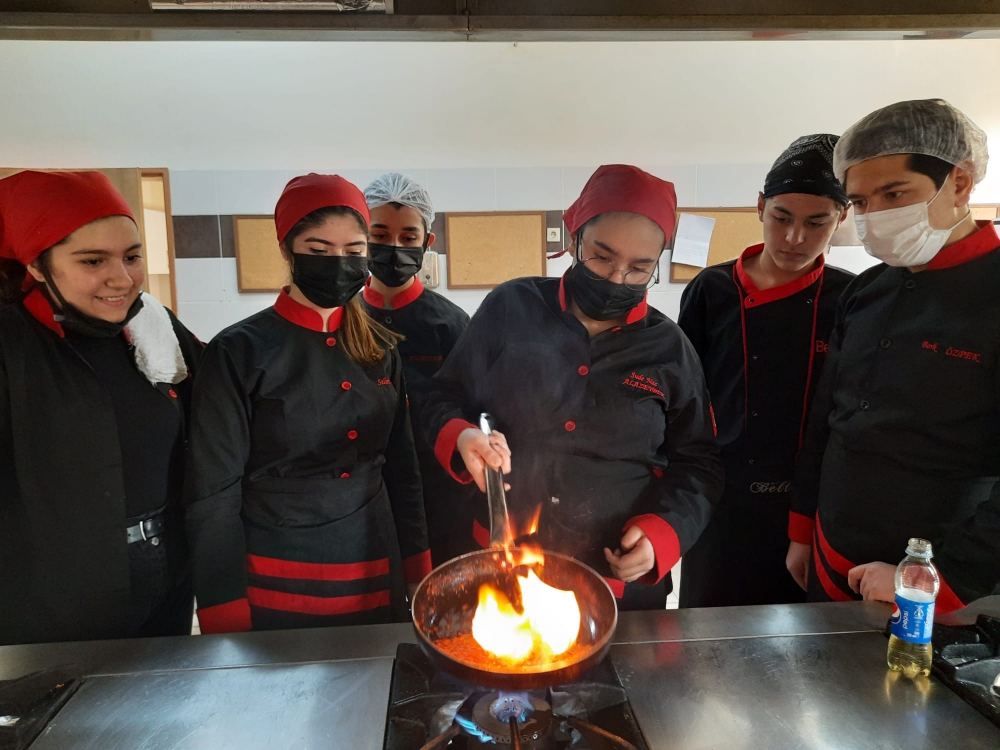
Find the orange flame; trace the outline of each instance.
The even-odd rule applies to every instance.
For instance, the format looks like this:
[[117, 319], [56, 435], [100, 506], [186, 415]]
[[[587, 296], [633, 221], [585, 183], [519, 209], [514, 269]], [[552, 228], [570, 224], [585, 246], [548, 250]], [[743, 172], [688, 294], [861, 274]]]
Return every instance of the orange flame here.
[[[532, 569], [524, 576], [516, 576], [522, 597], [523, 613], [518, 613], [509, 600], [502, 592], [487, 584], [480, 587], [478, 606], [472, 622], [472, 636], [488, 652], [516, 663], [527, 660], [532, 653], [537, 651], [549, 659], [556, 657], [570, 649], [576, 643], [581, 623], [581, 612], [576, 595], [571, 591], [560, 590], [541, 581]], [[525, 550], [524, 555], [545, 559], [539, 550]]]

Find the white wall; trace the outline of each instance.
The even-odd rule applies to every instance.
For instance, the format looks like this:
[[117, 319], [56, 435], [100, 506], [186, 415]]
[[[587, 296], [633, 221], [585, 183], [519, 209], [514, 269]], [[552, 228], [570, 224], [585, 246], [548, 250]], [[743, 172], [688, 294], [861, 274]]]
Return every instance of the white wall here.
[[947, 97], [996, 138], [1000, 133], [995, 77], [1000, 63], [1000, 40], [953, 41], [540, 43], [263, 43], [157, 42], [149, 43], [0, 41], [0, 153], [4, 162], [40, 165], [165, 166], [175, 170], [404, 168], [584, 166], [616, 161], [650, 164], [768, 164], [795, 136], [813, 132], [840, 132], [870, 110], [898, 99]]
[[[0, 41], [0, 166], [164, 166], [170, 169], [174, 214], [270, 213], [285, 181], [303, 171], [339, 172], [362, 186], [388, 168], [407, 171], [429, 188], [439, 211], [562, 209], [571, 203], [596, 165], [613, 162], [634, 163], [675, 182], [681, 206], [751, 206], [768, 165], [796, 136], [813, 132], [839, 132], [872, 109], [903, 98], [943, 96], [968, 113], [996, 143], [1000, 142], [1000, 100], [993, 94], [1000, 55], [999, 40], [948, 41], [457, 44], [451, 43], [124, 43]], [[178, 260], [178, 299], [181, 317], [203, 338], [271, 303], [270, 295], [239, 295], [233, 259]], [[665, 262], [662, 284], [651, 291], [651, 304], [675, 317], [682, 286], [668, 284]], [[1000, 203], [1000, 167], [992, 168], [975, 201]], [[471, 313], [483, 295], [479, 292], [443, 290]], [[843, 265], [864, 264], [865, 258], [847, 250]]]

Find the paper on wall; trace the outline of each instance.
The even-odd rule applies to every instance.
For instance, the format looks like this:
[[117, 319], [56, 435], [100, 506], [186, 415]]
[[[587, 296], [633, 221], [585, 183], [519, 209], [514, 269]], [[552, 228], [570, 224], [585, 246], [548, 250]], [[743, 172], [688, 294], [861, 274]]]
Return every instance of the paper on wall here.
[[715, 223], [715, 218], [701, 216], [693, 214], [680, 213], [670, 262], [700, 267], [707, 267], [710, 245]]

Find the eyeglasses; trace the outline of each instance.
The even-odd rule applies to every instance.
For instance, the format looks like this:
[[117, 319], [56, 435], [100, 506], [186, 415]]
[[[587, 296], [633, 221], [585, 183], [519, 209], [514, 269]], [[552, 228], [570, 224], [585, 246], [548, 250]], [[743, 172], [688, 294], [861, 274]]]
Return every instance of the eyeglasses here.
[[[623, 282], [626, 288], [635, 291], [643, 291], [649, 289], [659, 282], [659, 266], [658, 263], [653, 271], [644, 271], [633, 269], [623, 272]], [[614, 275], [617, 269], [614, 263], [609, 259], [597, 256], [582, 259], [582, 248], [577, 255], [578, 260], [583, 264], [586, 271], [595, 278], [607, 280]]]

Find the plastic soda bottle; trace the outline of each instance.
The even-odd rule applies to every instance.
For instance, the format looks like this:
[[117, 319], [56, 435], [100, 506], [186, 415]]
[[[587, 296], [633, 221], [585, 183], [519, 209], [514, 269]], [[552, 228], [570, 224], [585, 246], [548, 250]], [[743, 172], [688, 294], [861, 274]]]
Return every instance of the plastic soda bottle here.
[[926, 676], [930, 674], [933, 654], [931, 643], [935, 602], [940, 586], [940, 578], [932, 562], [932, 546], [929, 541], [918, 538], [911, 538], [906, 549], [906, 556], [897, 568], [895, 575], [895, 605], [891, 622], [887, 661], [890, 668], [911, 678], [921, 675]]

